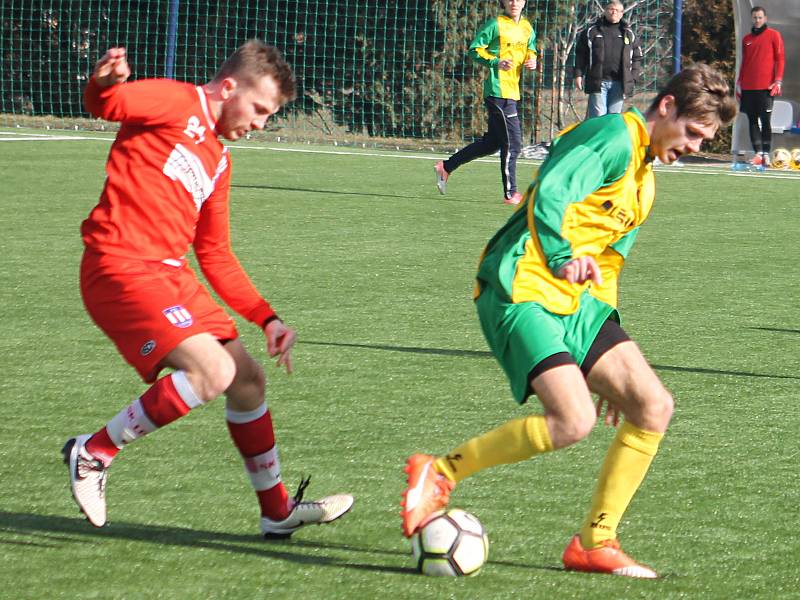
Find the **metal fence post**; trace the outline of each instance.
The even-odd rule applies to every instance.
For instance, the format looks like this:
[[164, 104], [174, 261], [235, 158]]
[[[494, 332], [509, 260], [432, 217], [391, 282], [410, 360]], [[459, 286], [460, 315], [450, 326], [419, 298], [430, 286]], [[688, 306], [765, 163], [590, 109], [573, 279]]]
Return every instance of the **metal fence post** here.
[[165, 77], [171, 79], [175, 77], [175, 63], [177, 40], [177, 25], [180, 0], [170, 0], [170, 4], [168, 28], [167, 51], [165, 65]]
[[676, 74], [681, 71], [681, 54], [682, 50], [681, 46], [682, 42], [682, 0], [674, 0], [673, 35], [673, 74]]

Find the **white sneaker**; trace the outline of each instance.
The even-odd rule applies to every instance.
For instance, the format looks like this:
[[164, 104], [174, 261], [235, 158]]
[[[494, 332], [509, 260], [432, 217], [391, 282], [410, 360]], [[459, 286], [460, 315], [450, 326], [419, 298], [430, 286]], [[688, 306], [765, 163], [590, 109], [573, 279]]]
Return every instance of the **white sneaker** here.
[[107, 477], [107, 470], [104, 464], [86, 451], [85, 444], [91, 436], [87, 434], [69, 439], [62, 449], [63, 460], [68, 467], [72, 494], [79, 507], [91, 524], [97, 527], [102, 527], [106, 522], [106, 510], [105, 489]]
[[450, 174], [444, 169], [443, 161], [438, 161], [434, 166], [435, 171], [436, 175], [436, 184], [440, 194], [444, 195], [446, 192], [446, 183]]
[[325, 497], [317, 501], [302, 501], [303, 493], [309, 482], [310, 477], [302, 480], [292, 501], [293, 505], [291, 512], [284, 520], [276, 521], [265, 517], [261, 517], [261, 529], [263, 537], [267, 539], [283, 539], [288, 538], [297, 530], [306, 525], [329, 523], [339, 518], [350, 510], [354, 502], [353, 496], [346, 494], [342, 494]]

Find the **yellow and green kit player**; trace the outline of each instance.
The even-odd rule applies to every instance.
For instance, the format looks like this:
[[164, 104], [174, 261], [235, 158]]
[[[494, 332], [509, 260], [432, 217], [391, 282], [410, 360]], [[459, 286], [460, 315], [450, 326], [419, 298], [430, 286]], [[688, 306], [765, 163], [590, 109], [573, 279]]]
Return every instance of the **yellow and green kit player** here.
[[531, 23], [520, 15], [526, 0], [502, 0], [505, 14], [489, 20], [480, 28], [470, 46], [469, 55], [477, 63], [489, 70], [483, 86], [484, 101], [488, 114], [488, 128], [483, 137], [460, 150], [445, 161], [438, 161], [435, 165], [437, 184], [440, 193], [444, 195], [449, 174], [462, 165], [475, 159], [500, 151], [500, 163], [504, 200], [508, 204], [519, 204], [522, 198], [516, 187], [516, 162], [522, 146], [521, 128], [517, 107], [520, 96], [519, 83], [523, 67], [535, 71], [537, 54], [535, 48], [536, 35]]
[[[666, 165], [696, 150], [736, 115], [736, 104], [721, 73], [700, 63], [674, 75], [643, 115], [636, 109], [584, 121], [560, 134], [517, 210], [486, 246], [478, 269], [475, 301], [482, 329], [492, 351], [508, 377], [514, 399], [521, 404], [535, 393], [545, 413], [514, 419], [439, 456], [416, 454], [407, 460], [408, 483], [402, 508], [404, 534], [411, 536], [430, 514], [446, 505], [455, 484], [485, 467], [516, 462], [573, 444], [588, 436], [605, 405], [605, 423], [617, 425], [621, 414], [625, 417], [603, 463], [588, 515], [561, 557], [566, 569], [648, 578], [656, 577], [655, 571], [632, 560], [618, 547], [617, 526], [649, 468], [672, 416], [673, 400], [637, 347], [621, 328], [617, 305], [618, 275], [653, 204], [656, 189], [651, 164], [657, 158]], [[595, 407], [590, 393], [600, 396]]]

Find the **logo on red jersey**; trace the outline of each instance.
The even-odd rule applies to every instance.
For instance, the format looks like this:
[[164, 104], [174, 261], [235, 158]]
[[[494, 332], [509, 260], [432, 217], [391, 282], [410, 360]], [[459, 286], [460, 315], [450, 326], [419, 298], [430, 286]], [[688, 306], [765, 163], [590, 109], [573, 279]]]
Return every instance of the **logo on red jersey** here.
[[140, 349], [141, 356], [146, 356], [150, 354], [154, 350], [156, 346], [156, 342], [154, 340], [150, 340], [145, 342]]
[[167, 308], [162, 311], [166, 318], [175, 326], [181, 328], [185, 328], [191, 326], [193, 323], [193, 316], [183, 307], [179, 305]]
[[183, 131], [186, 135], [194, 140], [196, 145], [202, 143], [205, 139], [205, 135], [206, 127], [200, 124], [200, 120], [197, 116], [192, 116], [188, 119], [187, 128]]
[[191, 194], [198, 212], [200, 211], [204, 202], [213, 192], [218, 178], [228, 165], [227, 159], [224, 152], [217, 166], [213, 178], [207, 174], [201, 158], [195, 154], [188, 148], [181, 144], [177, 144], [171, 152], [163, 168], [163, 173], [174, 181], [179, 181], [187, 191]]

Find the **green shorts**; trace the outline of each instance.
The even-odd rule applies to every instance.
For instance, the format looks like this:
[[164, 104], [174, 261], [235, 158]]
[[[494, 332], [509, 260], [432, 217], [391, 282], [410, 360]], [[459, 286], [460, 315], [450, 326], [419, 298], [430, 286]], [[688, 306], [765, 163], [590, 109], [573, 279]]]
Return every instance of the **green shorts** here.
[[568, 315], [558, 315], [547, 310], [541, 304], [533, 302], [508, 303], [490, 286], [486, 285], [475, 302], [482, 329], [490, 348], [507, 375], [515, 401], [523, 404], [531, 392], [528, 378], [532, 369], [543, 360], [557, 353], [566, 352], [572, 355], [578, 365], [582, 363], [602, 325], [609, 317], [619, 321], [619, 315], [616, 309], [585, 292], [580, 299], [580, 307], [575, 313]]

